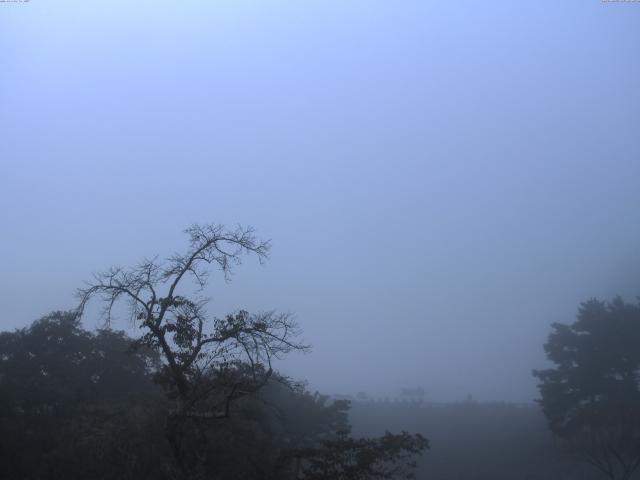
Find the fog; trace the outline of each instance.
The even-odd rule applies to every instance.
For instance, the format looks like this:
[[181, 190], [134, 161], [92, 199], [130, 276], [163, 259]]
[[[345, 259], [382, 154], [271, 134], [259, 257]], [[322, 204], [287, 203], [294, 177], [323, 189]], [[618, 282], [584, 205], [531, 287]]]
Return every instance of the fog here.
[[[210, 314], [220, 316], [238, 309], [294, 312], [313, 351], [288, 357], [277, 368], [323, 392], [393, 397], [403, 388], [423, 387], [431, 400], [479, 399], [529, 402], [538, 396], [531, 369], [547, 365], [542, 347], [552, 322], [573, 322], [578, 303], [592, 297], [609, 298], [618, 293], [631, 302], [639, 293], [640, 269], [640, 7], [632, 3], [569, 1], [506, 2], [352, 1], [82, 2], [0, 3], [0, 210], [2, 270], [0, 277], [1, 330], [23, 327], [51, 310], [75, 308], [74, 291], [95, 272], [156, 255], [164, 257], [186, 249], [185, 228], [195, 222], [252, 225], [260, 238], [272, 239], [272, 255], [264, 266], [248, 257], [229, 283], [216, 276], [210, 288]], [[101, 325], [96, 311], [90, 310], [84, 325]]]

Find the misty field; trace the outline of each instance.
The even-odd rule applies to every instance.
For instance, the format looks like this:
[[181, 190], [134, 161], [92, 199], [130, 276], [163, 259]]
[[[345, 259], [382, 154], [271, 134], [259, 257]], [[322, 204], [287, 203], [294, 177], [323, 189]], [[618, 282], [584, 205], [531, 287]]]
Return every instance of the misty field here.
[[350, 414], [354, 436], [369, 436], [382, 434], [386, 430], [406, 430], [423, 434], [430, 440], [431, 449], [418, 458], [417, 479], [457, 480], [581, 480], [603, 478], [570, 455], [563, 452], [563, 445], [552, 436], [538, 405], [517, 405], [502, 403], [483, 403], [469, 402], [442, 404], [394, 401], [354, 402]]

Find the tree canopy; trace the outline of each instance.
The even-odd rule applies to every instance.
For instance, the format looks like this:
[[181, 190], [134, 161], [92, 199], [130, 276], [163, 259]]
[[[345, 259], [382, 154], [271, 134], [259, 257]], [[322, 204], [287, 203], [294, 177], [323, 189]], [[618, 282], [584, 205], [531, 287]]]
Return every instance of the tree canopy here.
[[575, 322], [570, 325], [554, 323], [545, 348], [549, 360], [554, 363], [554, 367], [543, 370], [534, 370], [533, 374], [540, 380], [539, 388], [541, 395], [540, 403], [552, 431], [562, 438], [567, 439], [588, 462], [613, 479], [629, 479], [640, 463], [640, 305], [625, 303], [619, 296], [608, 302], [593, 299], [581, 304]]
[[164, 398], [162, 391], [152, 380], [160, 365], [157, 353], [144, 347], [132, 352], [133, 341], [123, 333], [110, 330], [85, 331], [74, 312], [53, 312], [24, 329], [0, 333], [0, 440], [0, 477], [11, 480], [30, 478], [78, 478], [131, 479], [160, 474], [162, 465], [149, 461], [163, 446], [156, 440], [162, 437], [161, 421]]
[[[0, 334], [0, 432], [0, 477], [7, 480], [77, 478], [132, 480], [193, 478], [184, 473], [178, 461], [197, 461], [192, 457], [175, 458], [167, 432], [173, 401], [158, 384], [161, 379], [161, 363], [156, 350], [142, 347], [124, 333], [105, 329], [92, 332], [83, 329], [74, 312], [54, 312], [33, 323], [30, 327]], [[293, 389], [290, 383], [270, 381], [255, 395], [247, 395], [235, 401], [233, 413], [224, 419], [188, 418], [192, 422], [198, 422], [200, 436], [189, 435], [188, 427], [182, 439], [193, 454], [208, 455], [209, 477], [224, 479], [302, 480], [327, 479], [409, 478], [413, 472], [413, 457], [427, 447], [427, 441], [419, 435], [400, 434], [368, 439], [354, 439], [349, 434], [348, 410], [350, 406], [348, 401], [332, 401], [326, 396], [308, 393], [300, 385]], [[191, 442], [207, 440], [196, 446]]]

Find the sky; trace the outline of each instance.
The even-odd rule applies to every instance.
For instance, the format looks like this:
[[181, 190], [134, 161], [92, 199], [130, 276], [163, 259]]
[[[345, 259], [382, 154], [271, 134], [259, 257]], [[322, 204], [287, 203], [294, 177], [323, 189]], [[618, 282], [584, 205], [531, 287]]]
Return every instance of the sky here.
[[[132, 265], [144, 257], [182, 252], [187, 246], [183, 230], [195, 222], [252, 225], [260, 237], [273, 240], [271, 260], [263, 267], [248, 257], [228, 285], [216, 277], [210, 287], [212, 316], [240, 309], [293, 312], [314, 351], [285, 359], [278, 368], [321, 392], [394, 397], [403, 388], [423, 387], [430, 399], [530, 402], [538, 395], [531, 369], [547, 366], [542, 346], [553, 322], [572, 323], [580, 301], [619, 294], [633, 302], [640, 290], [640, 4], [595, 1], [318, 1], [58, 1], [0, 2], [0, 329], [22, 328], [50, 311], [75, 307], [74, 291], [95, 273], [114, 265]], [[89, 328], [101, 325], [96, 312], [90, 310], [84, 321]]]

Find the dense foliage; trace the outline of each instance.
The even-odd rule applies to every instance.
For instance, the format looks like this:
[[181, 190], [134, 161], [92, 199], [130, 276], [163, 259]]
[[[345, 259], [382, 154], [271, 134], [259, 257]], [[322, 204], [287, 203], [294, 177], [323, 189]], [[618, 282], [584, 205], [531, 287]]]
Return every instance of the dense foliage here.
[[608, 303], [591, 299], [581, 305], [575, 322], [570, 325], [555, 323], [545, 346], [546, 354], [555, 366], [549, 369], [534, 371], [534, 375], [540, 379], [541, 404], [552, 431], [562, 438], [569, 440], [588, 462], [612, 479], [629, 479], [640, 463], [640, 306], [626, 303], [619, 297]]
[[[170, 404], [158, 382], [163, 376], [157, 352], [138, 344], [123, 333], [106, 330], [91, 332], [82, 329], [75, 315], [69, 312], [54, 312], [25, 329], [0, 334], [0, 431], [0, 477], [7, 480], [76, 478], [109, 479], [171, 479], [184, 477], [179, 461], [172, 453], [171, 439], [167, 436]], [[344, 401], [330, 402], [327, 397], [293, 388], [275, 374], [259, 395], [247, 396], [234, 403], [232, 413], [226, 419], [190, 418], [190, 422], [199, 422], [199, 429], [185, 423], [184, 441], [199, 453], [191, 443], [201, 441], [204, 434], [209, 469], [208, 478], [239, 479], [400, 478], [395, 474], [411, 475], [412, 457], [428, 446], [422, 437], [405, 433], [370, 439], [350, 438], [347, 414], [350, 404]], [[341, 469], [342, 475], [333, 476], [337, 469]]]
[[123, 333], [106, 330], [91, 332], [82, 329], [75, 315], [67, 312], [55, 312], [36, 322], [29, 328], [0, 334], [0, 450], [0, 478], [10, 479], [45, 478], [134, 478], [161, 474], [162, 465], [151, 460], [162, 455], [162, 419], [160, 412], [165, 404], [161, 391], [150, 379], [160, 366], [156, 352], [142, 348], [131, 352], [132, 342]]

